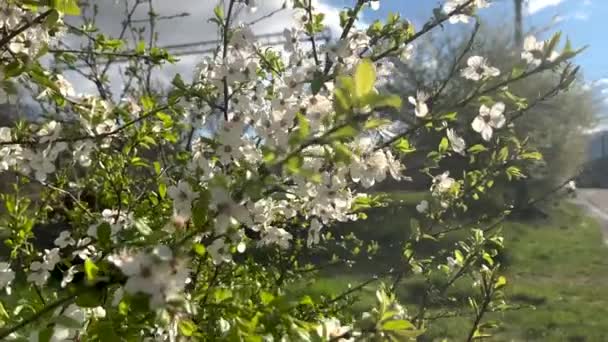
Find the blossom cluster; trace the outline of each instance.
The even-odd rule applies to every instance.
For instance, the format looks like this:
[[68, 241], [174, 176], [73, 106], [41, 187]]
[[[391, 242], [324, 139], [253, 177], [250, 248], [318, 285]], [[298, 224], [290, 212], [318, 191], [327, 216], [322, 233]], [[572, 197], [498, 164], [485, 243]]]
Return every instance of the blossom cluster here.
[[[323, 30], [322, 16], [315, 12], [312, 2], [295, 1], [292, 10], [295, 24], [283, 31], [286, 41], [280, 53], [261, 47], [249, 25], [230, 26], [221, 9], [214, 13], [225, 38], [213, 56], [203, 58], [191, 86], [176, 78], [168, 105], [159, 105], [149, 95], [138, 101], [127, 98], [118, 103], [92, 95], [78, 94], [62, 75], [47, 75], [50, 81], [37, 100], [62, 102], [62, 112], [45, 121], [12, 127], [0, 127], [0, 172], [11, 171], [56, 192], [55, 182], [69, 185], [58, 193], [71, 195], [81, 184], [66, 181], [63, 171], [86, 172], [92, 187], [112, 188], [100, 206], [80, 206], [73, 231], [62, 231], [54, 241], [55, 248], [28, 253], [27, 282], [44, 288], [54, 270], [63, 269], [62, 288], [69, 287], [78, 272], [94, 277], [91, 267], [114, 280], [114, 308], [141, 294], [149, 299], [150, 308], [166, 314], [171, 303], [190, 298], [184, 293], [206, 263], [193, 259], [191, 248], [217, 270], [236, 263], [250, 248], [284, 252], [299, 245], [312, 249], [324, 241], [332, 224], [360, 219], [356, 204], [372, 200], [367, 190], [389, 179], [407, 182], [406, 165], [397, 145], [410, 143], [398, 139], [403, 132], [393, 129], [387, 111], [402, 110], [400, 97], [385, 96], [382, 85], [397, 69], [387, 56], [407, 61], [415, 54], [412, 23], [393, 15], [386, 30], [379, 23], [364, 30], [349, 22], [341, 38], [319, 45], [314, 36]], [[407, 131], [426, 126], [445, 133], [438, 153], [468, 155], [465, 127], [484, 142], [492, 141], [509, 122], [507, 104], [489, 99], [479, 106], [478, 115], [459, 128], [439, 118], [434, 107], [437, 94], [421, 89], [407, 98], [411, 106], [405, 109]], [[430, 215], [436, 204], [445, 211], [463, 183], [446, 172], [430, 168], [430, 197], [415, 206], [420, 215]], [[461, 77], [482, 87], [504, 75], [483, 56], [470, 56], [458, 71]], [[489, 6], [486, 0], [447, 0], [436, 25], [470, 21], [475, 9]], [[41, 27], [33, 26], [15, 37], [7, 49], [14, 54], [35, 54], [51, 37], [35, 32]], [[528, 37], [521, 57], [531, 68], [556, 60], [560, 56], [545, 51], [545, 44]], [[353, 328], [329, 317], [315, 330], [320, 337], [334, 340], [350, 334]], [[0, 23], [9, 32], [34, 17], [17, 7], [6, 5]], [[103, 316], [98, 310], [69, 305], [60, 313], [82, 326], [89, 318]], [[0, 287], [9, 293], [16, 274], [9, 263], [0, 263]], [[54, 340], [79, 339], [78, 329], [56, 323], [52, 335]], [[163, 149], [183, 135], [189, 136], [184, 148], [166, 161]], [[144, 158], [138, 149], [159, 146], [161, 157]], [[395, 305], [392, 319], [406, 319], [404, 309]], [[140, 184], [125, 182], [134, 168]], [[380, 7], [380, 0], [362, 1], [374, 10]], [[238, 1], [254, 12], [257, 1]], [[156, 332], [162, 340], [168, 333], [160, 327]], [[73, 264], [66, 259], [84, 261], [84, 266]], [[180, 316], [171, 311], [173, 325]], [[449, 267], [461, 267], [448, 258]], [[32, 36], [42, 43], [31, 45]], [[422, 274], [422, 267], [416, 266], [414, 272]]]
[[[289, 67], [284, 70], [269, 70], [262, 67], [269, 64], [249, 26], [238, 26], [216, 57], [206, 57], [198, 68], [200, 75], [194, 84], [196, 89], [217, 94], [224, 120], [219, 120], [212, 141], [196, 137], [191, 146], [192, 157], [186, 168], [191, 174], [170, 186], [167, 192], [173, 203], [174, 216], [188, 222], [193, 216], [193, 205], [204, 190], [210, 193], [209, 209], [213, 212], [212, 238], [208, 249], [216, 264], [232, 261], [230, 245], [243, 253], [248, 242], [245, 230], [257, 231], [262, 236], [256, 245], [288, 248], [293, 238], [290, 222], [296, 218], [307, 222], [309, 247], [320, 242], [322, 229], [333, 222], [355, 220], [359, 217], [352, 211], [356, 199], [367, 196], [357, 188], [368, 188], [383, 181], [389, 176], [396, 180], [404, 180], [404, 166], [397, 155], [376, 136], [385, 129], [384, 124], [357, 132], [337, 111], [334, 92], [340, 84], [330, 79], [322, 83], [320, 89], [313, 89], [310, 84], [319, 74], [354, 73], [356, 67], [368, 58], [391, 51], [392, 55], [408, 60], [414, 52], [411, 44], [397, 45], [387, 37], [372, 37], [368, 31], [353, 28], [345, 38], [319, 47], [319, 52], [306, 48], [298, 37], [305, 35], [311, 17], [306, 8], [294, 8], [295, 26], [285, 29], [286, 42], [283, 47]], [[88, 95], [77, 95], [69, 83], [59, 75], [54, 80], [55, 89], [43, 92], [42, 97], [54, 92], [72, 100], [80, 138], [67, 141], [63, 123], [54, 120], [28, 127], [37, 139], [33, 145], [10, 144], [16, 137], [16, 132], [6, 127], [0, 129], [0, 163], [2, 170], [16, 170], [43, 183], [55, 172], [58, 158], [69, 152], [80, 167], [91, 167], [92, 154], [109, 146], [119, 136], [120, 122], [113, 114], [116, 108], [107, 101]], [[133, 280], [127, 288], [132, 292], [140, 291], [151, 295], [158, 301], [165, 298], [159, 295], [162, 291], [141, 273], [153, 262], [148, 253], [114, 257], [114, 263]], [[77, 251], [87, 258], [97, 252], [86, 242], [100, 238], [98, 230], [101, 225], [109, 225], [111, 239], [117, 243], [120, 231], [133, 227], [133, 214], [114, 209], [105, 209], [100, 220], [90, 225]], [[472, 127], [488, 140], [494, 130], [502, 127], [500, 108], [496, 105], [490, 110], [483, 106]], [[498, 76], [500, 72], [480, 56], [472, 56], [462, 71], [463, 77], [476, 81]], [[30, 281], [42, 285], [59, 259], [57, 248], [44, 254], [44, 261], [32, 263]], [[239, 190], [244, 169], [246, 182], [272, 181], [280, 191], [266, 196], [252, 196]], [[415, 106], [415, 118], [424, 119], [430, 114], [427, 94], [421, 91], [409, 101]], [[393, 72], [394, 64], [384, 60], [373, 65], [378, 84]], [[444, 174], [437, 176], [433, 191], [446, 193], [455, 181]], [[341, 128], [355, 130], [344, 144], [335, 145], [328, 139]], [[466, 147], [464, 140], [449, 128], [448, 137], [454, 151], [463, 154]], [[353, 108], [355, 114], [369, 120], [377, 117], [374, 108]], [[69, 235], [61, 235], [56, 243], [63, 248], [76, 244]], [[449, 0], [443, 8], [448, 14], [466, 2]], [[288, 157], [298, 157], [296, 170], [284, 166], [292, 161]], [[469, 9], [486, 7], [486, 1], [476, 1]], [[212, 109], [207, 105], [197, 108], [194, 104], [189, 112]], [[204, 121], [187, 121], [185, 125], [203, 125]], [[137, 120], [141, 108], [130, 115]], [[347, 159], [337, 158], [342, 154], [348, 155]], [[375, 7], [380, 3], [374, 0], [371, 5]], [[180, 270], [179, 280], [185, 276]], [[267, 74], [260, 78], [262, 69]], [[275, 159], [268, 162], [269, 155]]]
[[[134, 253], [124, 251], [118, 254], [111, 255], [108, 260], [118, 268], [128, 279], [124, 287], [124, 292], [131, 294], [145, 294], [150, 296], [150, 307], [157, 308], [162, 306], [168, 301], [178, 299], [189, 279], [190, 271], [186, 260], [175, 257], [172, 250], [167, 246], [159, 245], [149, 253], [141, 251]], [[115, 302], [120, 300], [120, 297], [116, 297]]]

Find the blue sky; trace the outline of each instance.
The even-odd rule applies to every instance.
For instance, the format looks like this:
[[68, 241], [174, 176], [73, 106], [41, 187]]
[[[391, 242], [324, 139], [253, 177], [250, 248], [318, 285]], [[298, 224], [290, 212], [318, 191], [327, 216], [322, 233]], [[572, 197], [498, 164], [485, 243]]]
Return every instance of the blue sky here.
[[[553, 31], [562, 31], [564, 35], [571, 39], [575, 47], [589, 45], [588, 50], [575, 61], [582, 66], [586, 80], [591, 82], [606, 79], [598, 83], [604, 83], [608, 89], [608, 40], [606, 36], [608, 29], [608, 0], [528, 0], [524, 21], [527, 29], [544, 27], [553, 23]], [[365, 18], [369, 20], [380, 18], [385, 18], [387, 13], [395, 11], [400, 13], [412, 21], [420, 27], [432, 14], [432, 9], [437, 6], [440, 1], [430, 0], [381, 0], [381, 9], [375, 12], [368, 9], [365, 13]], [[490, 22], [494, 22], [499, 25], [513, 20], [513, 0], [494, 0], [491, 7], [480, 12], [483, 18]], [[337, 7], [352, 6], [353, 0], [327, 0], [330, 4]]]

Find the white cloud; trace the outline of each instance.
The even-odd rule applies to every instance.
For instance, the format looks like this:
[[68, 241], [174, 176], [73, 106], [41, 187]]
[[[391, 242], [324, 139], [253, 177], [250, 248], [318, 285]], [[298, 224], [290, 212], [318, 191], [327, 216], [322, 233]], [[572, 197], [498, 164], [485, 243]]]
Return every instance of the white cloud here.
[[[175, 45], [214, 40], [218, 38], [218, 31], [216, 25], [208, 21], [213, 15], [213, 9], [218, 4], [219, 0], [153, 0], [154, 10], [159, 16], [168, 16], [186, 12], [188, 16], [167, 20], [159, 20], [156, 25], [156, 30], [158, 34], [158, 46]], [[125, 2], [130, 8], [134, 1], [120, 0], [122, 1], [95, 0], [93, 1], [99, 8], [99, 14], [97, 18], [97, 24], [103, 33], [116, 37], [120, 33], [122, 21], [125, 17]], [[201, 58], [200, 54], [190, 56], [181, 56], [176, 64], [165, 66], [162, 71], [155, 74], [156, 81], [162, 84], [166, 84], [173, 78], [176, 73], [181, 73], [185, 80], [192, 77], [191, 72]], [[281, 33], [284, 28], [291, 26], [294, 21], [293, 12], [289, 10], [280, 10], [270, 17], [256, 23], [253, 27], [255, 34]], [[234, 25], [250, 23], [282, 8], [284, 0], [266, 0], [259, 2], [258, 10], [254, 13], [250, 13], [245, 7], [237, 6]], [[339, 15], [341, 8], [333, 6], [324, 1], [319, 1], [316, 7], [318, 11], [325, 14], [325, 22], [334, 36], [341, 30], [339, 24]], [[95, 85], [73, 72], [65, 75], [74, 83], [76, 89], [83, 93], [96, 92]], [[113, 92], [119, 92], [123, 83], [120, 76], [123, 65], [116, 64], [108, 70]], [[147, 18], [148, 7], [147, 3], [143, 2], [133, 16], [134, 20]], [[207, 44], [190, 48], [188, 50], [206, 49], [215, 46]], [[140, 25], [147, 28], [147, 24], [143, 21]], [[136, 44], [131, 41], [131, 48]], [[75, 41], [74, 46], [79, 45]]]
[[595, 85], [600, 86], [604, 86], [602, 85], [608, 86], [608, 78], [601, 78], [603, 79], [599, 79], [594, 82]]
[[549, 7], [556, 6], [563, 2], [565, 0], [528, 0], [527, 14], [532, 15]]

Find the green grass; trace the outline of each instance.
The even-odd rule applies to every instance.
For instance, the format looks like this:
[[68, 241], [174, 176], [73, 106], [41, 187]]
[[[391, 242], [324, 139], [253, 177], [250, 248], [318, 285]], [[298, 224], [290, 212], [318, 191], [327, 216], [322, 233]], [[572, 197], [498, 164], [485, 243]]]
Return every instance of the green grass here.
[[[564, 202], [548, 210], [550, 219], [528, 222], [506, 222], [503, 227], [506, 249], [504, 260], [508, 282], [506, 292], [509, 303], [535, 307], [535, 309], [524, 309], [489, 315], [488, 319], [501, 321], [501, 327], [496, 329], [492, 341], [608, 341], [608, 248], [604, 244], [598, 224], [573, 205]], [[418, 202], [420, 196], [405, 196], [404, 205], [396, 208], [385, 208], [369, 214], [370, 220], [355, 223], [349, 227], [365, 238], [373, 238], [382, 244], [380, 262], [363, 263], [346, 274], [329, 272], [320, 280], [306, 285], [308, 290], [318, 295], [335, 295], [348, 288], [348, 284], [355, 285], [366, 279], [374, 272], [382, 269], [382, 260], [394, 260], [399, 257], [400, 250], [394, 246], [390, 249], [384, 246], [402, 239], [407, 233], [407, 223], [413, 212], [412, 204]], [[430, 341], [445, 338], [455, 341], [461, 341], [470, 327], [470, 318], [452, 318], [435, 321], [423, 339]], [[399, 296], [407, 302], [417, 301], [422, 288], [419, 280], [411, 279], [405, 281], [398, 291]], [[373, 293], [376, 283], [366, 287], [353, 311], [360, 311], [370, 307], [373, 302]], [[453, 291], [456, 298], [465, 298], [470, 292], [469, 287], [456, 287]], [[453, 304], [466, 309], [464, 300]]]

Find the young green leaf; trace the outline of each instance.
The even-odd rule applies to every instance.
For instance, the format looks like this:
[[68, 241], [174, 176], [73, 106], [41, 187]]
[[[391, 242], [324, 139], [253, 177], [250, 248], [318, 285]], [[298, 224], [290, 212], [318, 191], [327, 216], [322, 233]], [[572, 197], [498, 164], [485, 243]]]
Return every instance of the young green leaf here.
[[373, 90], [375, 83], [376, 79], [376, 75], [374, 67], [371, 61], [366, 59], [360, 62], [356, 69], [354, 77], [355, 89], [355, 94], [358, 98], [362, 98], [367, 95]]

